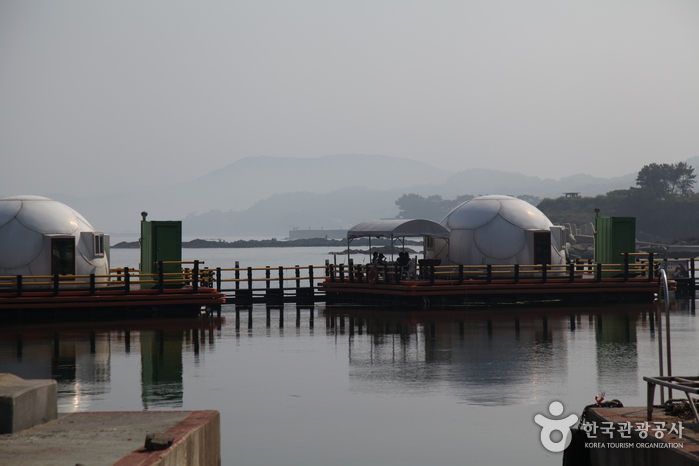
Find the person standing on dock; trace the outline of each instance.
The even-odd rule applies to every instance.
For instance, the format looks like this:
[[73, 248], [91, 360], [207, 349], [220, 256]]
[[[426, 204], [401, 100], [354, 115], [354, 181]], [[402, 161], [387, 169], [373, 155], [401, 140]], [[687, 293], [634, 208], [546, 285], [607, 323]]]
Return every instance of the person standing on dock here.
[[410, 261], [410, 258], [408, 253], [404, 251], [401, 251], [398, 256], [398, 258], [396, 262], [399, 267], [400, 273], [401, 278], [405, 278], [408, 274], [408, 265]]

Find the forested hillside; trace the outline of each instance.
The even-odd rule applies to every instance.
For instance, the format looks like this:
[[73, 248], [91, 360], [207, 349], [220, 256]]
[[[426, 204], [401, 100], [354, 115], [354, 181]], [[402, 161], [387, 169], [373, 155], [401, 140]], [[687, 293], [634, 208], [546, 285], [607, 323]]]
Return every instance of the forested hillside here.
[[696, 176], [693, 167], [681, 162], [677, 164], [651, 164], [643, 167], [636, 180], [637, 186], [622, 190], [617, 190], [594, 197], [583, 197], [544, 199], [537, 206], [554, 224], [571, 223], [580, 225], [594, 220], [595, 209], [599, 209], [599, 216], [621, 216], [636, 217], [637, 238], [642, 240], [671, 242], [679, 239], [699, 236], [699, 196], [693, 190]]
[[[637, 239], [651, 241], [671, 242], [682, 239], [699, 237], [699, 195], [693, 192], [695, 180], [694, 168], [683, 162], [676, 164], [652, 164], [644, 166], [636, 177], [636, 186], [625, 189], [611, 191], [606, 194], [592, 197], [572, 197], [546, 198], [541, 201], [534, 196], [522, 195], [518, 197], [536, 206], [555, 224], [569, 223], [579, 225], [593, 222], [597, 211], [600, 216], [636, 217]], [[394, 202], [399, 209], [398, 218], [423, 218], [439, 221], [455, 206], [474, 197], [470, 195], [462, 195], [453, 200], [445, 199], [438, 195], [424, 197], [416, 194], [405, 194]]]

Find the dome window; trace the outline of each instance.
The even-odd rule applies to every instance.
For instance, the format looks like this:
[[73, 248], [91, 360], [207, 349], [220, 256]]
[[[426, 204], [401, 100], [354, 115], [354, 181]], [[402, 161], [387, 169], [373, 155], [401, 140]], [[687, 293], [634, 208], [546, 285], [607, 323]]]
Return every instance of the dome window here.
[[102, 233], [96, 233], [98, 232], [94, 233], [94, 255], [97, 256], [103, 256], [104, 254], [104, 234]]

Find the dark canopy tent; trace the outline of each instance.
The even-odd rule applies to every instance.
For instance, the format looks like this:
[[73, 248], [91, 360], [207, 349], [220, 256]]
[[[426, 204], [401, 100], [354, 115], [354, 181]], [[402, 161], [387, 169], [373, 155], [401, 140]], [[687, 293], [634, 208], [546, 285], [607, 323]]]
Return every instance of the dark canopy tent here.
[[438, 223], [430, 220], [420, 219], [399, 219], [395, 220], [375, 220], [363, 222], [356, 225], [349, 230], [347, 234], [348, 246], [348, 257], [349, 259], [350, 244], [352, 240], [368, 236], [369, 240], [370, 255], [371, 253], [371, 237], [381, 238], [382, 237], [391, 239], [391, 249], [393, 252], [393, 245], [396, 240], [401, 240], [404, 247], [404, 237], [423, 237], [442, 238], [449, 242], [449, 231], [444, 227]]

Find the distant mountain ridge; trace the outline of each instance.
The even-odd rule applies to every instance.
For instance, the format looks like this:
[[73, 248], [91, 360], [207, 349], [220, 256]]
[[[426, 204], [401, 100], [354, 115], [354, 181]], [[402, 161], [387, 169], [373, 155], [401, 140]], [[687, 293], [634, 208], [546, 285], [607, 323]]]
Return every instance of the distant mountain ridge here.
[[425, 163], [403, 158], [361, 154], [340, 154], [316, 158], [258, 157], [246, 157], [197, 179], [194, 183], [206, 185], [211, 193], [229, 194], [231, 189], [241, 194], [246, 194], [246, 202], [240, 202], [232, 208], [241, 209], [250, 207], [253, 203], [270, 195], [306, 191], [321, 193], [330, 192], [350, 186], [359, 186], [378, 189], [388, 189], [420, 184], [436, 184], [451, 176], [452, 172], [435, 168]]
[[[427, 163], [399, 157], [359, 154], [336, 154], [317, 158], [247, 157], [220, 168], [214, 168], [207, 174], [185, 183], [167, 185], [167, 180], [153, 179], [153, 186], [138, 192], [125, 192], [118, 195], [84, 197], [80, 198], [47, 193], [30, 193], [50, 196], [69, 205], [85, 216], [95, 228], [113, 234], [138, 234], [141, 211], [147, 211], [151, 220], [184, 220], [184, 232], [205, 236], [270, 235], [285, 236], [290, 228], [343, 228], [368, 219], [394, 217], [398, 212], [395, 202], [402, 194], [439, 195], [446, 199], [453, 199], [460, 195], [502, 194], [517, 195], [527, 194], [539, 197], [559, 197], [565, 192], [579, 192], [583, 196], [593, 196], [617, 189], [627, 189], [635, 184], [636, 173], [608, 179], [584, 175], [574, 175], [559, 180], [529, 176], [511, 172], [476, 168], [455, 172], [435, 168]], [[574, 169], [580, 170], [583, 163]]]

